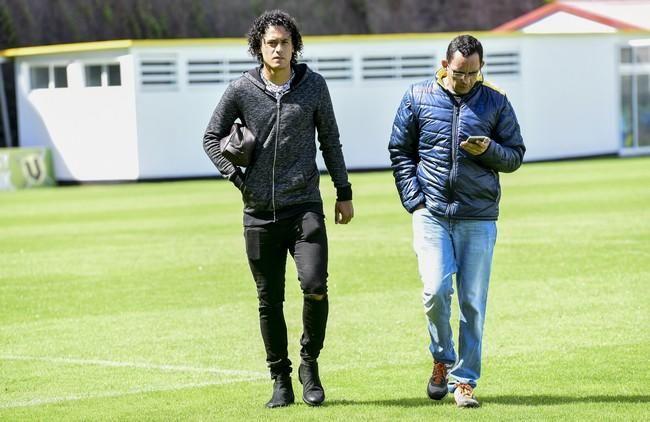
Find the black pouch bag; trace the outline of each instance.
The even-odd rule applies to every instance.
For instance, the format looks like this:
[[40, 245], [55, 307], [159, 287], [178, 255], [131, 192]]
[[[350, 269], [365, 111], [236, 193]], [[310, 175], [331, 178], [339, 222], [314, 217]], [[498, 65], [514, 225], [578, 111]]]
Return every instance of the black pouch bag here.
[[251, 162], [255, 147], [255, 138], [251, 131], [240, 123], [234, 123], [232, 127], [229, 135], [220, 140], [220, 147], [223, 156], [236, 166], [247, 167]]

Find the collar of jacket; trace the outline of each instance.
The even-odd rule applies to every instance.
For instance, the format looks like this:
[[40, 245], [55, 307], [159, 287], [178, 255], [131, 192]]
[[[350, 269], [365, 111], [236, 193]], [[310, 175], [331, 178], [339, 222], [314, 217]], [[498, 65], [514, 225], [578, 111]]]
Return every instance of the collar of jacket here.
[[[457, 95], [452, 93], [446, 88], [444, 83], [443, 78], [447, 76], [447, 68], [442, 68], [437, 71], [435, 75], [437, 84], [449, 95], [453, 97], [453, 96]], [[479, 86], [483, 84], [484, 80], [483, 75], [480, 71], [477, 77], [477, 79], [469, 93], [459, 96], [463, 98], [467, 98], [471, 96], [475, 93]]]
[[[310, 70], [306, 64], [302, 63], [299, 63], [291, 66], [294, 72], [294, 77], [291, 83], [291, 89], [293, 89], [301, 83], [305, 79], [307, 74]], [[262, 90], [266, 90], [266, 85], [262, 79], [260, 73], [262, 65], [256, 67], [251, 69], [247, 72], [244, 75]]]

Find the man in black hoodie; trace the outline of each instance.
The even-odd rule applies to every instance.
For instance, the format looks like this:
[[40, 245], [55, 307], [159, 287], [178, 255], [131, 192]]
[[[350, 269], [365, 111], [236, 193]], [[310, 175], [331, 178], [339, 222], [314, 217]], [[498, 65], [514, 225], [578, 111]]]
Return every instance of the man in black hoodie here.
[[[213, 114], [204, 136], [204, 149], [219, 171], [241, 191], [244, 203], [244, 232], [247, 255], [258, 293], [260, 326], [271, 376], [274, 382], [272, 399], [265, 405], [270, 408], [290, 405], [295, 401], [290, 376], [292, 369], [287, 349], [287, 330], [283, 312], [287, 251], [295, 261], [303, 296], [303, 332], [301, 339], [299, 378], [303, 386], [303, 402], [316, 407], [324, 402], [325, 396], [319, 376], [317, 360], [324, 342], [328, 312], [327, 279], [328, 249], [322, 200], [319, 189], [319, 173], [316, 163], [316, 131], [325, 164], [336, 189], [335, 220], [336, 224], [346, 224], [353, 218], [352, 193], [339, 139], [339, 134], [328, 89], [324, 78], [296, 60], [302, 49], [302, 39], [294, 19], [284, 11], [268, 11], [256, 19], [248, 33], [249, 51], [261, 64], [230, 83]], [[245, 171], [229, 162], [221, 153], [219, 140], [229, 134], [232, 124], [238, 119], [256, 136], [256, 144], [251, 163]]]

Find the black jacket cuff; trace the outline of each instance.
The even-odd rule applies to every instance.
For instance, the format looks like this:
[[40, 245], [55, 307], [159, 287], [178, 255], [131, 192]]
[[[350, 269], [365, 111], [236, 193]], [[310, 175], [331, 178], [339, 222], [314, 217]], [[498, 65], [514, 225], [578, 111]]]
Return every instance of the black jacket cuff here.
[[337, 188], [337, 201], [348, 201], [352, 200], [352, 192], [351, 185], [348, 185], [348, 186]]

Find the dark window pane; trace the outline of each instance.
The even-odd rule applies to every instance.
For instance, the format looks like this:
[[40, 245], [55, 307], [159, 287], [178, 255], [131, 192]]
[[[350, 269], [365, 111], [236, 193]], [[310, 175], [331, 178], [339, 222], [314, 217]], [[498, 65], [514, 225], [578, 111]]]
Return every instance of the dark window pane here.
[[107, 69], [108, 71], [108, 85], [111, 86], [120, 86], [121, 84], [121, 79], [120, 66], [119, 64], [115, 64], [113, 65], [108, 65]]
[[645, 147], [650, 146], [650, 75], [645, 74], [637, 76], [637, 89], [638, 111], [638, 147]]
[[100, 65], [87, 65], [85, 68], [85, 76], [86, 86], [90, 87], [94, 87], [101, 86], [101, 82], [102, 66]]
[[626, 64], [632, 63], [633, 61], [633, 51], [632, 47], [623, 47], [621, 50], [621, 55], [620, 59], [621, 63]]
[[650, 63], [650, 46], [641, 46], [635, 48], [636, 62], [639, 63]]
[[61, 88], [66, 87], [68, 86], [67, 75], [66, 67], [60, 66], [56, 66], [58, 67], [54, 67], [54, 86], [57, 88]]
[[31, 89], [48, 88], [49, 82], [49, 67], [31, 67], [30, 70], [30, 83]]
[[628, 148], [633, 147], [634, 145], [633, 108], [633, 77], [630, 75], [621, 75], [621, 128], [622, 146]]

